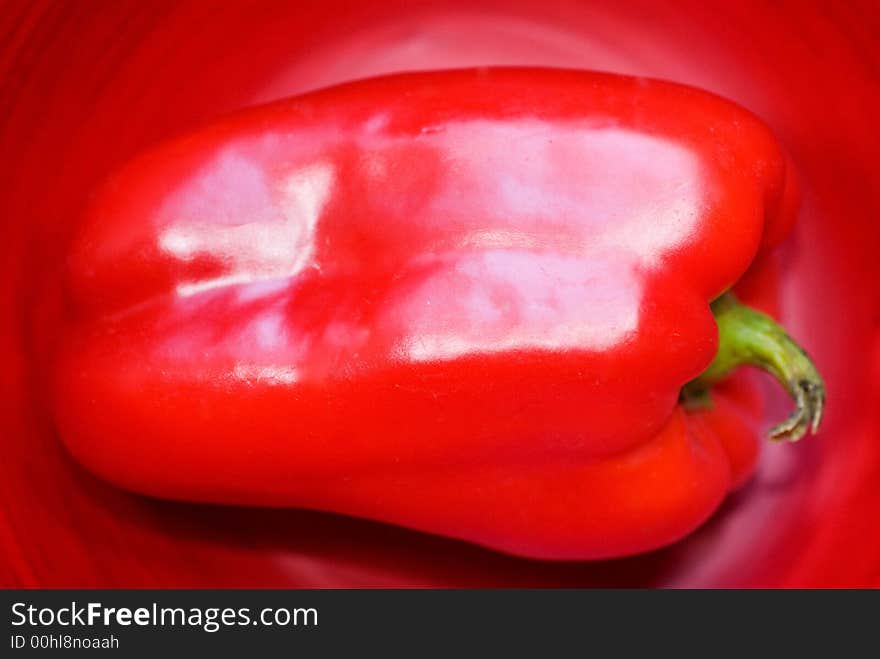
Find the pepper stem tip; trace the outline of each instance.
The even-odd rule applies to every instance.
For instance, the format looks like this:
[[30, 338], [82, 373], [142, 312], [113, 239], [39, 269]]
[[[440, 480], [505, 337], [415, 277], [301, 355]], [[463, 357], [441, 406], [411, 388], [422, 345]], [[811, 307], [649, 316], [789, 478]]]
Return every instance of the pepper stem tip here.
[[774, 426], [769, 433], [770, 439], [778, 441], [797, 441], [807, 434], [815, 434], [820, 427], [825, 405], [825, 385], [815, 365], [806, 353], [782, 327], [767, 315], [740, 303], [729, 291], [713, 302], [711, 307], [719, 329], [719, 345], [717, 354], [707, 369], [683, 388], [682, 395], [687, 400], [703, 401], [711, 384], [723, 378], [740, 365], [750, 365], [758, 367], [774, 376], [795, 402], [795, 410], [786, 420]]

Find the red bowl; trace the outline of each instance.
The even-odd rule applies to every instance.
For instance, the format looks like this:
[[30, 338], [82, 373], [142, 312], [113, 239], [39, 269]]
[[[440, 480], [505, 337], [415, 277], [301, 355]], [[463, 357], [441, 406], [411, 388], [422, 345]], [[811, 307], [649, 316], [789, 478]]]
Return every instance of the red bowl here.
[[[880, 14], [875, 3], [658, 2], [623, 0], [613, 3], [534, 0], [323, 2], [6, 2], [0, 18], [0, 118], [2, 223], [0, 309], [8, 330], [0, 336], [3, 393], [0, 474], [0, 586], [92, 587], [235, 586], [340, 587], [379, 586], [880, 586], [880, 310], [880, 166], [880, 78]], [[99, 179], [137, 150], [203, 120], [233, 109], [357, 77], [391, 71], [486, 64], [535, 64], [596, 69], [666, 78], [705, 88], [737, 101], [766, 120], [787, 146], [801, 174], [805, 199], [799, 224], [783, 251], [782, 320], [816, 358], [828, 382], [828, 416], [821, 434], [796, 446], [765, 446], [757, 476], [697, 533], [669, 548], [638, 557], [593, 563], [545, 563], [512, 558], [466, 544], [336, 515], [297, 511], [272, 511], [159, 502], [120, 492], [88, 475], [64, 453], [44, 404], [42, 374], [52, 346], [59, 265], [84, 200]], [[785, 401], [774, 395], [770, 411], [777, 416]]]

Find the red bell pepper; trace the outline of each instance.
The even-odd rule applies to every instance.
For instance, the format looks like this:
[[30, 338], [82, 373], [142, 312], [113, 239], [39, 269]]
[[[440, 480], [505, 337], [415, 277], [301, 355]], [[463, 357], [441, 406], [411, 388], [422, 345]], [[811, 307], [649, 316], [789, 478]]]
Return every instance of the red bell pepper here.
[[743, 380], [717, 381], [742, 362], [773, 372], [797, 401], [796, 413], [772, 434], [794, 440], [818, 425], [824, 396], [821, 379], [805, 355], [769, 317], [742, 306], [727, 292], [782, 239], [795, 217], [797, 193], [793, 172], [775, 139], [755, 116], [714, 95], [670, 83], [613, 75], [542, 69], [484, 69], [390, 76], [341, 86], [242, 112], [153, 150], [117, 173], [93, 199], [69, 258], [67, 335], [54, 369], [54, 411], [62, 436], [75, 457], [106, 480], [139, 492], [173, 499], [316, 508], [375, 518], [534, 557], [577, 559], [625, 555], [668, 544], [697, 527], [754, 467], [760, 400]]

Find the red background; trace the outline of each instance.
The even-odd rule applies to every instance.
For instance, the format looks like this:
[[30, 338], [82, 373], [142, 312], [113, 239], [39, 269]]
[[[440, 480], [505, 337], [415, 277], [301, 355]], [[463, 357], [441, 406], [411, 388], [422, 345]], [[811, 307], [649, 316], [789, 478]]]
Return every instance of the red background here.
[[[321, 2], [9, 1], [0, 2], [0, 274], [0, 311], [6, 331], [0, 337], [0, 449], [0, 586], [305, 586], [879, 586], [880, 580], [880, 364], [880, 172], [880, 130], [880, 12], [873, 2], [564, 2], [558, 0]], [[814, 356], [829, 383], [828, 417], [820, 436], [796, 446], [765, 446], [758, 475], [700, 531], [672, 547], [639, 557], [595, 563], [544, 563], [511, 558], [469, 545], [359, 520], [311, 512], [248, 510], [152, 501], [113, 490], [74, 465], [61, 447], [45, 409], [40, 375], [51, 344], [57, 268], [85, 195], [109, 170], [146, 145], [228, 110], [352, 78], [389, 71], [480, 64], [537, 64], [598, 69], [666, 78], [710, 89], [747, 106], [770, 124], [789, 150], [802, 176], [804, 200], [800, 223], [783, 251], [783, 321]]]

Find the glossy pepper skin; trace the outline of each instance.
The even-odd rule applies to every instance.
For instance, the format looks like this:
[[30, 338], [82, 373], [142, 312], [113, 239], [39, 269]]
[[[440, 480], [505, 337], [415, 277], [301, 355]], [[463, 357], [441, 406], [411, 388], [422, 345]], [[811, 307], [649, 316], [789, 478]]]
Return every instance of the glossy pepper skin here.
[[751, 114], [713, 95], [671, 83], [594, 73], [541, 69], [482, 69], [400, 75], [353, 83], [239, 113], [154, 150], [125, 167], [95, 195], [68, 259], [66, 339], [54, 368], [53, 405], [60, 434], [79, 461], [110, 482], [150, 495], [185, 500], [317, 508], [383, 520], [532, 557], [578, 559], [621, 556], [669, 544], [698, 526], [754, 465], [758, 400], [739, 380], [722, 385], [709, 410], [687, 411], [678, 402], [680, 388], [710, 365], [718, 338], [709, 302], [736, 283], [754, 261], [780, 241], [794, 218], [797, 192], [787, 160], [769, 131]]

